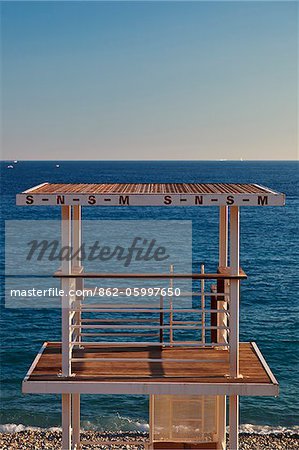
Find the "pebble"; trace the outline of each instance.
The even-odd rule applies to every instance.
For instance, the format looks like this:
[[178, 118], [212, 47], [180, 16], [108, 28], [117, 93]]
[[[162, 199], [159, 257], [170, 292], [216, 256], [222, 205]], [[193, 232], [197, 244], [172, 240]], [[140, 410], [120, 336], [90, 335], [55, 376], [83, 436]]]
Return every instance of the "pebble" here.
[[[55, 431], [33, 431], [28, 430], [15, 433], [0, 433], [0, 450], [61, 450], [61, 432]], [[257, 434], [250, 434], [240, 433], [239, 437], [240, 441], [240, 450], [292, 450], [299, 449], [299, 434], [269, 434], [265, 435]], [[84, 445], [84, 450], [144, 450], [144, 445], [139, 441], [146, 441], [149, 435], [145, 432], [112, 433], [106, 432], [83, 431], [81, 434], [81, 439], [96, 440], [119, 440], [131, 442], [138, 440], [140, 443], [133, 445], [91, 445]]]

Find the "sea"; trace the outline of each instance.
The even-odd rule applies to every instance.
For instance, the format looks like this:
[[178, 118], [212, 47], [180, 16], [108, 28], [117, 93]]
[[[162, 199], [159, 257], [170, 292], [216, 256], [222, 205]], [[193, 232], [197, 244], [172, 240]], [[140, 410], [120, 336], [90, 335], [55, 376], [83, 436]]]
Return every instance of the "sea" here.
[[[256, 341], [264, 356], [280, 384], [280, 397], [242, 397], [240, 409], [241, 431], [263, 433], [287, 431], [295, 433], [299, 431], [299, 339], [298, 229], [298, 162], [291, 161], [77, 161], [1, 161], [1, 376], [0, 431], [15, 431], [31, 428], [47, 429], [61, 427], [61, 407], [59, 395], [22, 395], [21, 383], [36, 354], [45, 340], [60, 340], [60, 311], [56, 308], [12, 309], [5, 307], [4, 290], [5, 276], [5, 243], [4, 222], [12, 220], [60, 220], [59, 208], [47, 206], [39, 207], [16, 207], [16, 194], [33, 186], [47, 181], [57, 183], [142, 183], [191, 182], [206, 183], [211, 182], [256, 183], [286, 194], [286, 207], [241, 207], [241, 266], [248, 275], [248, 280], [242, 284], [240, 310], [240, 337], [242, 341]], [[166, 208], [135, 207], [125, 208], [110, 207], [84, 208], [84, 219], [115, 220], [192, 220], [193, 266], [198, 269], [200, 262], [208, 259], [211, 266], [217, 267], [217, 243], [206, 247], [206, 254], [202, 254], [204, 238], [212, 231], [217, 233], [217, 208], [176, 207]], [[82, 395], [82, 428], [106, 431], [148, 430], [148, 400], [145, 396]]]

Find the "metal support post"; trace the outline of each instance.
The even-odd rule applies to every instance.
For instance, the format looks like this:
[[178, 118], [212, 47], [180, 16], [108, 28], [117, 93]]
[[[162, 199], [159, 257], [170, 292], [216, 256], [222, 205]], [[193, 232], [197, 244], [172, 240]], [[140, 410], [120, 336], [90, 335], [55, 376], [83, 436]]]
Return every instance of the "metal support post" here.
[[[230, 291], [230, 376], [235, 378], [239, 377], [239, 284], [240, 284], [239, 280], [231, 280]], [[239, 208], [235, 206], [230, 208], [230, 267], [233, 274], [239, 274], [240, 267], [239, 260], [239, 212]], [[230, 446], [230, 450], [238, 450], [238, 436], [239, 414], [239, 399], [237, 395], [229, 396], [229, 426]]]
[[[61, 285], [65, 295], [62, 296], [62, 372], [62, 376], [71, 376], [71, 347], [70, 343], [71, 339], [70, 332], [70, 303], [71, 299], [68, 293], [70, 288], [70, 280], [67, 278], [62, 279]], [[71, 273], [71, 260], [66, 255], [71, 246], [71, 206], [62, 206], [61, 240], [62, 254], [64, 258], [61, 262], [61, 272], [67, 274]], [[72, 443], [71, 414], [71, 394], [62, 394], [62, 450], [71, 450]]]

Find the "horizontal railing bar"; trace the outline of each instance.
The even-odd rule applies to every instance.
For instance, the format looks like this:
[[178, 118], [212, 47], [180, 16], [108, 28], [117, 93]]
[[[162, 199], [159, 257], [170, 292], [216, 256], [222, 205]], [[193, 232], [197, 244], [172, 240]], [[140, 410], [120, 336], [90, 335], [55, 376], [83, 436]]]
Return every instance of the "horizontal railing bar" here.
[[[192, 294], [192, 297], [199, 297], [201, 298], [202, 296], [207, 297], [214, 297], [216, 298], [221, 297], [222, 300], [226, 302], [228, 301], [231, 295], [230, 292], [224, 293], [218, 292], [220, 293], [214, 293], [211, 291], [205, 291], [201, 294], [200, 292]], [[178, 298], [183, 297], [184, 297], [184, 294], [183, 296], [182, 293], [179, 295], [174, 297]], [[218, 299], [217, 301], [219, 301]], [[187, 295], [186, 296], [187, 298]]]
[[180, 295], [179, 295], [175, 297], [189, 296], [191, 295], [197, 297], [201, 297], [202, 295], [210, 297], [208, 296], [218, 297], [216, 296], [226, 297], [230, 296], [230, 293], [215, 293], [207, 291], [202, 294], [199, 292], [180, 292]]
[[156, 346], [161, 347], [184, 346], [189, 346], [212, 347], [227, 347], [230, 345], [226, 343], [206, 343], [204, 344], [199, 341], [175, 341], [171, 343], [167, 342], [160, 343], [156, 342], [147, 342], [143, 341], [135, 342], [113, 342], [109, 341], [95, 342], [77, 342], [75, 341], [70, 343], [73, 345], [83, 346], [106, 347], [104, 348], [117, 346], [124, 347], [134, 347], [147, 346], [151, 347]]
[[169, 358], [165, 359], [161, 358], [99, 358], [95, 357], [93, 358], [89, 357], [87, 358], [83, 357], [81, 358], [71, 358], [71, 362], [82, 362], [82, 361], [86, 362], [99, 361], [122, 362], [160, 362], [167, 363], [165, 362], [176, 363], [184, 363], [188, 362], [201, 363], [207, 363], [228, 362], [228, 358], [219, 360], [211, 359], [175, 359]]
[[[152, 302], [148, 304], [146, 303], [129, 303], [131, 302], [123, 303], [86, 303], [79, 306], [82, 310], [82, 311], [88, 308], [99, 308], [110, 309], [121, 308], [140, 309], [144, 308], [151, 309], [155, 309], [159, 308], [160, 310], [160, 297], [158, 298], [154, 297], [156, 298], [153, 298]], [[163, 300], [166, 304], [168, 300], [168, 299], [164, 297], [163, 296]], [[187, 308], [183, 304], [182, 308]], [[190, 304], [191, 304], [191, 300], [188, 300]], [[174, 302], [175, 298], [173, 298]], [[179, 305], [175, 306], [178, 307]]]
[[153, 307], [145, 305], [142, 307], [137, 308], [137, 307], [129, 305], [121, 307], [115, 306], [117, 307], [109, 307], [103, 306], [105, 307], [96, 306], [94, 309], [93, 305], [89, 305], [80, 311], [84, 312], [88, 311], [91, 309], [96, 311], [98, 310], [101, 312], [109, 312], [109, 311], [113, 312], [115, 311], [120, 312], [129, 310], [129, 312], [134, 312], [138, 313], [143, 311], [144, 310], [151, 312], [156, 312], [165, 311], [168, 309], [166, 308], [160, 308], [158, 303], [157, 305]]
[[[183, 325], [192, 324], [197, 325], [195, 324], [202, 325], [202, 322], [200, 320], [194, 321], [178, 321], [176, 320], [172, 322], [173, 324], [178, 325]], [[206, 326], [205, 328], [207, 328]]]
[[197, 273], [163, 273], [165, 274], [157, 273], [139, 273], [141, 274], [133, 273], [95, 273], [97, 272], [74, 273], [66, 274], [59, 271], [52, 276], [59, 278], [90, 278], [125, 279], [192, 279], [196, 280], [209, 279], [215, 280], [220, 279], [228, 280], [233, 279], [246, 279], [247, 277], [244, 272], [239, 272], [239, 274], [225, 273], [203, 273], [205, 274]]
[[87, 323], [94, 322], [99, 323], [97, 322], [114, 323], [114, 322], [119, 323], [126, 322], [126, 323], [130, 322], [134, 323], [137, 322], [141, 322], [156, 323], [157, 321], [157, 319], [130, 319], [124, 318], [122, 319], [83, 319], [82, 318], [81, 323]]
[[157, 334], [143, 333], [145, 334], [139, 333], [109, 333], [103, 332], [105, 333], [80, 333], [80, 336], [99, 336], [97, 337], [104, 336], [113, 336], [118, 337], [122, 336], [133, 337], [139, 336], [140, 337], [150, 337], [157, 338]]
[[[85, 295], [84, 299], [95, 298], [101, 297], [102, 298], [117, 298], [118, 296], [122, 297], [124, 296], [132, 298], [133, 297], [137, 298], [142, 297], [142, 298], [153, 297], [153, 295], [149, 294], [145, 295], [139, 294], [141, 295], [134, 295], [132, 294], [128, 296], [126, 293], [118, 290], [116, 295], [103, 295], [95, 294], [94, 296], [94, 289], [96, 288], [84, 288], [84, 293], [86, 294], [86, 291], [90, 291], [93, 295], [91, 296], [87, 295]], [[174, 296], [175, 298], [190, 297], [190, 296], [195, 297], [200, 297], [203, 295], [207, 297], [229, 297], [231, 293], [218, 293], [208, 292], [208, 291], [201, 294], [197, 292], [180, 292], [180, 294]], [[155, 287], [149, 288], [137, 287], [137, 289], [155, 289]], [[168, 297], [173, 297], [170, 295], [165, 295], [166, 299]], [[126, 289], [130, 289], [133, 290], [134, 288], [129, 287]], [[167, 287], [161, 289], [167, 291]], [[113, 289], [113, 286], [112, 288], [110, 287], [109, 289]]]
[[[185, 344], [187, 346], [193, 345], [193, 343], [195, 347], [197, 343], [197, 341], [182, 341], [176, 340], [178, 341], [173, 341], [171, 345], [174, 343], [179, 344]], [[209, 346], [213, 345], [211, 346], [217, 347], [221, 346], [226, 347], [228, 346], [228, 344], [216, 343], [211, 344], [207, 343], [203, 343], [203, 347]]]
[[[184, 326], [158, 325], [147, 326], [145, 325], [70, 325], [70, 328], [74, 328], [95, 329], [150, 329], [185, 329], [196, 329], [197, 327]], [[229, 327], [223, 326], [206, 326], [205, 329], [216, 329], [225, 330], [229, 329]]]
[[85, 313], [86, 312], [105, 312], [120, 313], [124, 312], [137, 313], [161, 313], [159, 312], [168, 313], [172, 312], [175, 313], [185, 312], [196, 313], [205, 313], [218, 312], [229, 313], [229, 310], [223, 309], [197, 309], [193, 308], [187, 309], [184, 308], [180, 309], [172, 309], [174, 310], [159, 308], [155, 309], [139, 308], [141, 309], [129, 308], [124, 309], [118, 308], [120, 309], [112, 308], [86, 308], [84, 309], [72, 309], [72, 311]]
[[[160, 296], [158, 297], [154, 297], [150, 305], [141, 305], [139, 302], [138, 304], [134, 303], [124, 303], [126, 304], [120, 303], [98, 303], [82, 304], [82, 310], [89, 307], [113, 308], [119, 308], [124, 307], [129, 308], [127, 307], [136, 308], [142, 308], [146, 306], [149, 309], [154, 308], [152, 309], [157, 308], [160, 303]], [[152, 306], [152, 305], [155, 301], [157, 304]]]

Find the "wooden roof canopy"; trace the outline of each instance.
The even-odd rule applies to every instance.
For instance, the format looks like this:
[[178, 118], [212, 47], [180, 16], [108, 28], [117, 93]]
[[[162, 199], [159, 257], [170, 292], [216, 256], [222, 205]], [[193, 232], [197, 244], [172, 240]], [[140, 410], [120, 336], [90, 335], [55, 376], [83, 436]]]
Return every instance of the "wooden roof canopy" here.
[[225, 206], [283, 206], [285, 202], [285, 195], [268, 188], [255, 184], [215, 183], [141, 183], [93, 184], [73, 183], [44, 183], [17, 194], [17, 205], [39, 206], [44, 205], [58, 206], [65, 205], [100, 206]]

